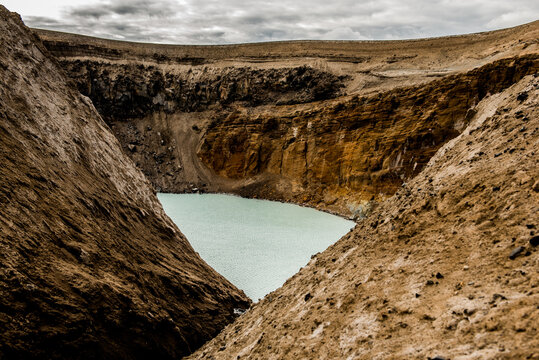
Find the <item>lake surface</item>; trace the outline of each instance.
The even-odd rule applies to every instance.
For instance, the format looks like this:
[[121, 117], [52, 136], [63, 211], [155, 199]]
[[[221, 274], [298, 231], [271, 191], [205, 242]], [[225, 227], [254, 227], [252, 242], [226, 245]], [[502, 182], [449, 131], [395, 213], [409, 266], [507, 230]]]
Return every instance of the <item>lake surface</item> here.
[[278, 288], [310, 260], [311, 255], [324, 250], [354, 227], [355, 223], [346, 219], [316, 210], [295, 205], [263, 200], [247, 199], [229, 195], [215, 194], [171, 194], [159, 193], [158, 197], [168, 215], [177, 225], [195, 249], [205, 261], [255, 301], [262, 298], [268, 293]]

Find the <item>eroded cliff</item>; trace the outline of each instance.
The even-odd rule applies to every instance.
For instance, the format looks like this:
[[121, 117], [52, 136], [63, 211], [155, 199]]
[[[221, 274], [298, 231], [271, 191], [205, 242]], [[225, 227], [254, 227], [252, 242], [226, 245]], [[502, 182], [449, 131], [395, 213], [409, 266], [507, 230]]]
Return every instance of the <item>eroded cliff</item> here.
[[346, 215], [361, 216], [370, 205], [367, 201], [384, 199], [393, 194], [403, 181], [418, 174], [438, 148], [461, 132], [467, 125], [477, 103], [487, 95], [499, 92], [538, 70], [538, 51], [539, 21], [516, 28], [486, 33], [436, 39], [384, 42], [293, 42], [220, 46], [172, 46], [124, 43], [45, 31], [37, 31], [83, 94], [89, 96], [120, 141], [125, 151], [143, 171], [158, 190], [173, 192], [196, 191], [231, 192], [250, 197], [259, 197], [301, 203]]
[[0, 7], [0, 234], [0, 359], [79, 359], [112, 358], [117, 359], [178, 358], [191, 352], [215, 335], [235, 317], [233, 308], [249, 306], [246, 296], [202, 261], [178, 229], [164, 213], [148, 181], [121, 149], [120, 145], [88, 98], [81, 96], [34, 34], [26, 28], [18, 16]]
[[279, 289], [269, 294], [218, 336], [189, 358], [196, 359], [529, 359], [539, 357], [539, 273], [539, 238], [537, 234], [539, 203], [539, 171], [538, 162], [539, 136], [539, 76], [525, 78], [501, 93], [485, 97], [476, 107], [476, 111], [463, 133], [447, 143], [434, 155], [421, 173], [398, 189], [395, 195], [375, 208], [369, 217], [327, 250], [313, 257], [309, 263]]

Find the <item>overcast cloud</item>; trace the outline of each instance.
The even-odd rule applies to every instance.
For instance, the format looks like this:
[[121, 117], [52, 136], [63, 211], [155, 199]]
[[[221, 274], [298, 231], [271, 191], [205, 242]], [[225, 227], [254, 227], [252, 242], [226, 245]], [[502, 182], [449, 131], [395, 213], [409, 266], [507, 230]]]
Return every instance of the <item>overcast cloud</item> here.
[[[91, 1], [86, 4], [62, 5], [60, 0], [48, 0], [48, 6], [55, 6], [55, 1], [60, 1], [58, 15], [54, 16], [21, 13], [28, 26], [115, 39], [162, 43], [189, 44], [218, 44], [299, 39], [333, 39], [337, 40], [386, 39], [401, 39], [438, 36], [484, 31], [513, 26], [539, 19], [539, 0], [386, 0], [301, 0], [291, 1], [277, 0], [271, 1], [207, 0], [105, 0], [101, 2]], [[15, 4], [10, 10], [18, 11]], [[18, 5], [25, 0], [16, 0]]]

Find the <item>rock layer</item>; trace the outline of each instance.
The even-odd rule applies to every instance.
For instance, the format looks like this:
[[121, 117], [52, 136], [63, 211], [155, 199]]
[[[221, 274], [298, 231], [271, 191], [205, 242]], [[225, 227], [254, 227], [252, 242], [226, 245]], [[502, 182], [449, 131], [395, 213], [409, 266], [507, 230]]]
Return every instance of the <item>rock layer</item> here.
[[178, 229], [164, 213], [148, 181], [123, 152], [119, 144], [88, 98], [80, 95], [33, 33], [25, 27], [19, 17], [0, 5], [0, 169], [0, 359], [43, 358], [79, 359], [112, 358], [118, 359], [177, 358], [189, 353], [212, 337], [235, 318], [234, 308], [249, 306], [247, 297], [201, 260]]
[[456, 136], [465, 128], [478, 102], [487, 95], [499, 92], [537, 70], [539, 21], [519, 27], [486, 33], [436, 39], [386, 42], [295, 42], [222, 46], [169, 46], [124, 43], [38, 30], [47, 47], [55, 54], [83, 94], [89, 96], [121, 142], [124, 149], [158, 189], [170, 192], [194, 191], [231, 192], [250, 197], [258, 197], [301, 203], [346, 215], [360, 217], [368, 210], [371, 200], [381, 200], [392, 195], [401, 184], [418, 173], [440, 146]]
[[[350, 201], [391, 196], [405, 180], [416, 176], [439, 147], [459, 134], [473, 116], [476, 104], [487, 95], [497, 93], [517, 82], [524, 76], [539, 71], [539, 56], [528, 56], [500, 60], [464, 74], [448, 76], [421, 86], [399, 88], [369, 96], [357, 96], [331, 104], [317, 104], [302, 111], [263, 112], [254, 116], [248, 111], [233, 112], [223, 119], [217, 119], [208, 124], [199, 153], [203, 162], [220, 175], [234, 179], [251, 178], [267, 173], [286, 179], [292, 188], [297, 188], [293, 199], [316, 205], [330, 206], [345, 199], [352, 208]], [[269, 189], [268, 197], [276, 196]]]

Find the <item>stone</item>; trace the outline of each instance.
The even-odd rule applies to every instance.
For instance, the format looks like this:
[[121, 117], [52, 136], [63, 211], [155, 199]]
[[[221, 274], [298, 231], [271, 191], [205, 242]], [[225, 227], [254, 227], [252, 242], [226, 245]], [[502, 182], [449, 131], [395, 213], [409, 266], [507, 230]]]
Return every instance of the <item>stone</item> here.
[[488, 303], [492, 305], [494, 304], [499, 300], [507, 300], [507, 298], [503, 295], [498, 293], [495, 293], [494, 295], [493, 293], [492, 300]]
[[234, 308], [233, 311], [234, 315], [243, 315], [246, 311], [246, 309], [240, 308]]
[[524, 247], [520, 246], [519, 246], [512, 251], [509, 256], [510, 259], [513, 260], [517, 257], [524, 251]]
[[517, 100], [521, 102], [525, 101], [528, 97], [528, 96], [527, 92], [522, 92], [518, 94], [517, 99]]
[[530, 245], [534, 246], [534, 247], [539, 245], [539, 236], [535, 236], [531, 238], [530, 239], [529, 241]]

